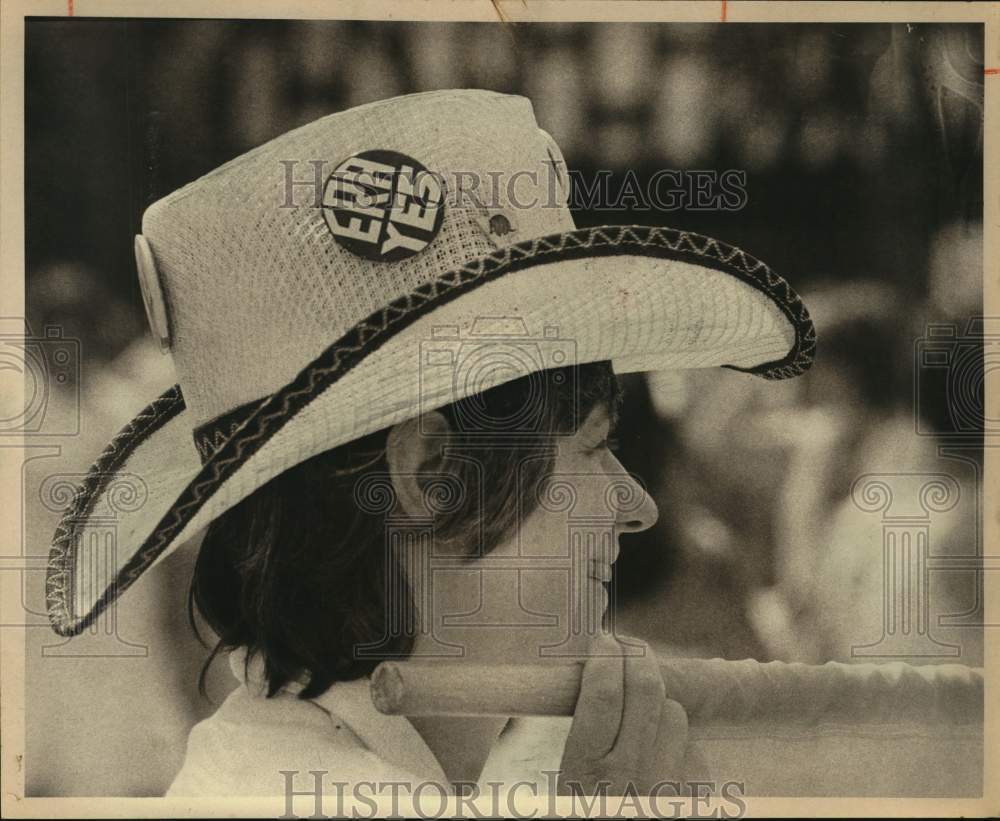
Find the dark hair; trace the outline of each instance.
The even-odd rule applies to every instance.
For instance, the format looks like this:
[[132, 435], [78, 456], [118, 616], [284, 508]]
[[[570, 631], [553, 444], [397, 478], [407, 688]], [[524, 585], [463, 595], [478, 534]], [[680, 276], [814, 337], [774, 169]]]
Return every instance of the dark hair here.
[[[332, 683], [369, 675], [381, 657], [405, 657], [412, 647], [413, 631], [391, 623], [386, 591], [399, 574], [385, 548], [387, 505], [371, 504], [393, 496], [388, 483], [387, 428], [313, 457], [276, 477], [211, 523], [198, 554], [189, 596], [189, 618], [197, 635], [194, 607], [219, 637], [199, 680], [203, 695], [207, 670], [218, 653], [242, 646], [263, 657], [269, 695], [306, 674], [309, 681], [299, 696], [307, 699], [323, 693]], [[437, 492], [446, 496], [433, 515], [434, 533], [441, 539], [465, 538], [488, 553], [516, 526], [518, 515], [532, 512], [535, 494], [522, 495], [552, 469], [554, 437], [575, 431], [594, 407], [603, 402], [615, 416], [622, 394], [609, 362], [549, 370], [519, 378], [440, 409], [451, 427], [444, 471], [464, 493], [450, 497], [444, 488], [424, 488], [431, 501]], [[413, 611], [407, 589], [398, 590], [404, 611]], [[378, 647], [380, 653], [359, 657], [358, 646]], [[502, 434], [504, 447], [494, 446]]]

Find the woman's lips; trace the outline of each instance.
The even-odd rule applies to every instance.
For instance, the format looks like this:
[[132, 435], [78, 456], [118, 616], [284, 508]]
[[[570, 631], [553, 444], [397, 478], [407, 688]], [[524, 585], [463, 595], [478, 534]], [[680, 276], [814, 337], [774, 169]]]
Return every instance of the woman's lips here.
[[589, 577], [595, 580], [606, 584], [611, 582], [612, 576], [612, 566], [619, 556], [619, 546], [612, 541], [593, 546], [589, 551], [588, 570]]
[[590, 577], [600, 582], [611, 583], [612, 571], [611, 565], [603, 561], [593, 559], [590, 563]]

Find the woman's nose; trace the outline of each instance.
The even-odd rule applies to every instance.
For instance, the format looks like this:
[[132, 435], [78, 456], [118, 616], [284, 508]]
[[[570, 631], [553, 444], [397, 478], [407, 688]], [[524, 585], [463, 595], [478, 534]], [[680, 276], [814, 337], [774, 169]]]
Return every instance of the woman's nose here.
[[620, 495], [621, 503], [617, 509], [616, 527], [622, 532], [637, 532], [645, 530], [651, 527], [656, 523], [659, 514], [657, 505], [645, 489], [634, 477], [626, 474], [629, 492]]

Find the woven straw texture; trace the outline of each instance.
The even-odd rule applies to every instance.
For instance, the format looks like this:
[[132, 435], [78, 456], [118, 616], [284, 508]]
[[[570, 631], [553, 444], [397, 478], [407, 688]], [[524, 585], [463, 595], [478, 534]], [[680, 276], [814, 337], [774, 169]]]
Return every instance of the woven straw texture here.
[[[326, 117], [261, 146], [153, 205], [144, 216], [143, 233], [151, 245], [169, 307], [176, 367], [183, 380], [186, 404], [200, 423], [276, 391], [328, 345], [361, 320], [430, 279], [495, 250], [498, 245], [573, 229], [573, 221], [565, 207], [514, 208], [510, 202], [549, 204], [551, 172], [548, 137], [539, 131], [528, 99], [492, 93], [467, 91], [420, 94], [372, 104]], [[322, 163], [321, 182], [342, 160], [369, 149], [388, 149], [408, 155], [451, 184], [479, 180], [476, 200], [452, 190], [447, 198], [441, 231], [425, 252], [389, 265], [354, 255], [337, 243], [316, 204], [315, 163]], [[477, 200], [487, 211], [512, 215], [516, 230], [503, 236], [484, 234]]]

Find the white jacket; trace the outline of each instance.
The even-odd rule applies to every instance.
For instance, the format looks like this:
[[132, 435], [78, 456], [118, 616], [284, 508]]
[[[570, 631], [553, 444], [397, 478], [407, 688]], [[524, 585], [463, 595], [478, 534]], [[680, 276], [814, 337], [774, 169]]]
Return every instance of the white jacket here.
[[[382, 715], [371, 703], [368, 679], [337, 683], [316, 699], [302, 700], [296, 696], [302, 685], [288, 685], [272, 698], [266, 698], [260, 658], [253, 661], [244, 680], [244, 654], [238, 651], [230, 654], [230, 667], [241, 683], [212, 716], [196, 725], [190, 733], [184, 762], [166, 796], [284, 796], [289, 777], [294, 790], [314, 789], [313, 771], [322, 771], [327, 785], [337, 782], [437, 782], [444, 791], [453, 790], [431, 750], [406, 717]], [[512, 719], [502, 733], [483, 770], [479, 783], [529, 781], [538, 785], [538, 794], [546, 794], [549, 780], [542, 772], [557, 770], [571, 720], [567, 718]]]

